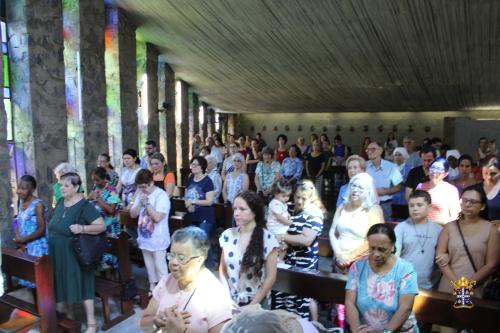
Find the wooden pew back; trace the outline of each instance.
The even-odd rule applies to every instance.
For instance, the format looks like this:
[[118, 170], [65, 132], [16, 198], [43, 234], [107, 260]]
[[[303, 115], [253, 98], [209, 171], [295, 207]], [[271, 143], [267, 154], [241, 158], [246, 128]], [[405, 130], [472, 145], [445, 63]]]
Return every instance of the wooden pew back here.
[[2, 272], [8, 276], [14, 276], [35, 283], [36, 287], [35, 291], [37, 300], [36, 305], [36, 313], [33, 314], [40, 316], [41, 321], [40, 325], [42, 333], [47, 332], [55, 332], [57, 324], [55, 300], [52, 262], [49, 256], [36, 257], [28, 255], [17, 250], [8, 248], [2, 248]]
[[[457, 309], [453, 308], [454, 296], [446, 293], [434, 291], [420, 290], [415, 299], [413, 310], [417, 319], [436, 324], [445, 326], [467, 328], [473, 328], [476, 333], [481, 333], [500, 332], [500, 302], [496, 302], [473, 298], [474, 307], [471, 309]], [[297, 295], [304, 297], [311, 297], [319, 301], [329, 302], [333, 302], [337, 304], [343, 304], [345, 299], [345, 285], [348, 278], [344, 275], [324, 272], [308, 273], [296, 270], [279, 268], [277, 279], [272, 289]]]

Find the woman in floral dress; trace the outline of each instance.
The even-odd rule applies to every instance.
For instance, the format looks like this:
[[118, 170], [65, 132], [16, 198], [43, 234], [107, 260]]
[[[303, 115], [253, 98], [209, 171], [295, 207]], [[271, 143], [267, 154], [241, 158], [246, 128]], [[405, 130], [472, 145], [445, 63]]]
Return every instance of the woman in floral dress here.
[[[37, 186], [35, 178], [29, 175], [25, 175], [21, 177], [18, 187], [17, 193], [20, 200], [19, 205], [19, 210], [17, 218], [17, 222], [14, 228], [15, 236], [14, 240], [17, 246], [24, 252], [30, 255], [38, 257], [48, 254], [48, 246], [46, 234], [46, 225], [45, 220], [46, 208], [43, 204], [40, 199], [33, 194]], [[27, 287], [35, 288], [34, 284], [28, 281], [21, 280], [19, 283]]]
[[[109, 177], [106, 169], [102, 167], [98, 167], [93, 170], [92, 177], [94, 184], [94, 189], [88, 196], [89, 201], [96, 209], [104, 220], [106, 227], [106, 231], [109, 236], [117, 236], [120, 232], [119, 212], [118, 207], [120, 202], [120, 198], [114, 186], [109, 183]], [[105, 253], [102, 258], [101, 262], [102, 268], [110, 267], [116, 267], [117, 263], [117, 258], [109, 253]]]

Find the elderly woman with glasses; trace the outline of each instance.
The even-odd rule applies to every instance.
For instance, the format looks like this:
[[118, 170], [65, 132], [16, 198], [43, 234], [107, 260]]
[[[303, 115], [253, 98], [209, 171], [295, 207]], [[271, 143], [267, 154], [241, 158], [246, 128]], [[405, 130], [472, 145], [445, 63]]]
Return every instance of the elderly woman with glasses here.
[[160, 329], [164, 332], [182, 333], [186, 332], [201, 333], [218, 333], [225, 322], [232, 318], [232, 300], [222, 284], [204, 265], [210, 245], [208, 237], [204, 231], [196, 227], [187, 227], [176, 231], [173, 235], [170, 251], [167, 255], [169, 268], [171, 273], [162, 278], [154, 290], [152, 298], [143, 313], [140, 322], [141, 329], [146, 332], [156, 332]]
[[224, 201], [232, 204], [234, 200], [238, 194], [248, 190], [249, 186], [249, 178], [246, 172], [245, 159], [243, 155], [239, 153], [237, 153], [232, 156], [232, 163], [234, 168], [232, 172], [226, 176], [224, 183], [222, 192]]

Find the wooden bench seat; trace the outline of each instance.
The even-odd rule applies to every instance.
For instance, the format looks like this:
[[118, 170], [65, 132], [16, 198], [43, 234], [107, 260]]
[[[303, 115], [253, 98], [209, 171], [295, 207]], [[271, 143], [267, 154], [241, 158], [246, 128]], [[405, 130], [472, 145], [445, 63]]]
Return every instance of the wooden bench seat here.
[[[413, 310], [418, 320], [420, 320], [439, 325], [451, 327], [472, 328], [475, 333], [485, 333], [500, 332], [500, 302], [496, 302], [473, 298], [474, 307], [470, 309], [453, 309], [454, 296], [450, 294], [436, 291], [420, 290], [415, 299]], [[271, 289], [305, 297], [310, 297], [319, 301], [332, 302], [343, 305], [345, 298], [345, 286], [348, 276], [324, 272], [305, 272], [297, 270], [279, 268], [276, 282]]]
[[[118, 237], [107, 237], [110, 244], [110, 249], [108, 252], [116, 256], [118, 261], [118, 265], [119, 277], [118, 281], [114, 281], [106, 279], [100, 277], [96, 277], [95, 284], [95, 294], [102, 300], [103, 308], [103, 317], [104, 323], [101, 329], [106, 330], [112, 327], [133, 315], [135, 312], [133, 308], [133, 299], [124, 300], [122, 296], [122, 289], [124, 284], [132, 279], [132, 269], [129, 254], [129, 245], [127, 233], [122, 231]], [[117, 297], [119, 299], [120, 309], [120, 314], [112, 318], [111, 313], [110, 301], [113, 296]]]
[[[42, 333], [49, 332], [56, 332], [57, 325], [53, 279], [53, 268], [51, 259], [47, 256], [37, 257], [31, 256], [14, 249], [6, 248], [2, 248], [2, 271], [7, 277], [8, 287], [5, 294], [0, 298], [0, 302], [5, 305], [4, 309], [12, 308], [16, 308], [39, 318], [39, 323], [33, 323], [33, 325], [39, 326]], [[7, 294], [15, 289], [12, 282], [12, 277], [16, 277], [22, 279], [35, 283], [36, 304], [33, 304]], [[3, 324], [9, 325], [7, 322]]]
[[40, 317], [32, 314], [28, 312], [6, 303], [5, 304], [2, 299], [0, 303], [0, 332], [10, 333], [19, 332], [27, 332], [28, 330], [40, 327]]

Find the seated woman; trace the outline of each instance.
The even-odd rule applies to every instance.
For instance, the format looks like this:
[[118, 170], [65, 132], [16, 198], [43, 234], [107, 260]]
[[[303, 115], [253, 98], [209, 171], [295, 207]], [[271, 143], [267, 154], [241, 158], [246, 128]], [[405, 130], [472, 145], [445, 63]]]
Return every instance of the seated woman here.
[[233, 166], [233, 171], [227, 175], [224, 181], [222, 193], [225, 202], [233, 203], [235, 198], [238, 194], [248, 190], [249, 184], [249, 178], [246, 172], [245, 160], [242, 154], [236, 153], [231, 157]]
[[461, 155], [458, 161], [458, 170], [459, 174], [458, 178], [455, 179], [449, 182], [456, 187], [460, 195], [462, 194], [464, 188], [471, 186], [477, 183], [473, 174], [472, 169], [473, 165], [474, 165], [472, 157], [469, 155]]
[[155, 332], [161, 329], [165, 332], [182, 333], [186, 332], [199, 333], [219, 333], [224, 323], [232, 317], [232, 301], [223, 285], [204, 265], [210, 244], [206, 232], [196, 227], [187, 227], [176, 231], [172, 236], [172, 241], [170, 251], [167, 255], [169, 262], [170, 274], [162, 278], [153, 291], [152, 297], [147, 307], [142, 314], [140, 322], [141, 329], [146, 332]]
[[378, 198], [372, 177], [366, 173], [359, 173], [352, 178], [349, 183], [348, 201], [336, 210], [329, 233], [330, 240], [335, 257], [334, 271], [338, 273], [347, 273], [347, 270], [353, 262], [368, 254], [368, 245], [365, 236], [370, 227], [375, 224], [384, 223], [384, 219], [382, 210], [378, 203]]
[[153, 174], [153, 179], [155, 186], [163, 190], [168, 194], [169, 198], [172, 198], [176, 185], [175, 175], [174, 172], [170, 171], [166, 163], [165, 157], [160, 152], [154, 152], [150, 157], [150, 161], [151, 171]]
[[219, 273], [221, 281], [229, 286], [229, 291], [234, 302], [240, 306], [251, 304], [260, 304], [265, 298], [276, 279], [277, 269], [277, 251], [279, 245], [276, 239], [265, 227], [263, 200], [254, 191], [245, 191], [236, 197], [233, 204], [234, 217], [237, 227], [225, 230], [220, 237], [219, 241], [222, 251]]
[[418, 292], [417, 281], [417, 275], [412, 265], [408, 262], [395, 256], [396, 250], [395, 246], [396, 238], [394, 231], [388, 224], [383, 223], [373, 225], [368, 231], [367, 235], [369, 247], [369, 254], [368, 258], [357, 261], [350, 267], [346, 289], [345, 301], [347, 320], [353, 333], [383, 333], [388, 332], [415, 333], [419, 332], [415, 317], [411, 312], [415, 296]]
[[[15, 236], [14, 241], [21, 251], [33, 256], [39, 257], [48, 254], [48, 245], [46, 231], [46, 225], [45, 216], [47, 209], [39, 198], [34, 195], [37, 185], [35, 178], [29, 175], [22, 176], [18, 185], [17, 192], [19, 200], [19, 206], [16, 225], [14, 230]], [[37, 287], [32, 283], [21, 279], [20, 284], [32, 288]]]
[[[286, 234], [282, 234], [277, 237], [281, 245], [287, 245], [288, 247], [284, 260], [286, 264], [299, 268], [307, 270], [316, 270], [318, 267], [318, 236], [322, 233], [324, 208], [313, 183], [309, 180], [305, 180], [298, 184], [294, 197], [295, 207], [295, 214], [291, 219], [291, 224]], [[304, 318], [309, 318], [310, 314], [310, 304], [312, 304], [311, 316], [312, 320], [317, 320], [317, 314], [315, 311], [315, 303], [309, 298], [304, 298], [280, 292], [272, 291], [271, 309], [283, 309], [295, 313]]]

